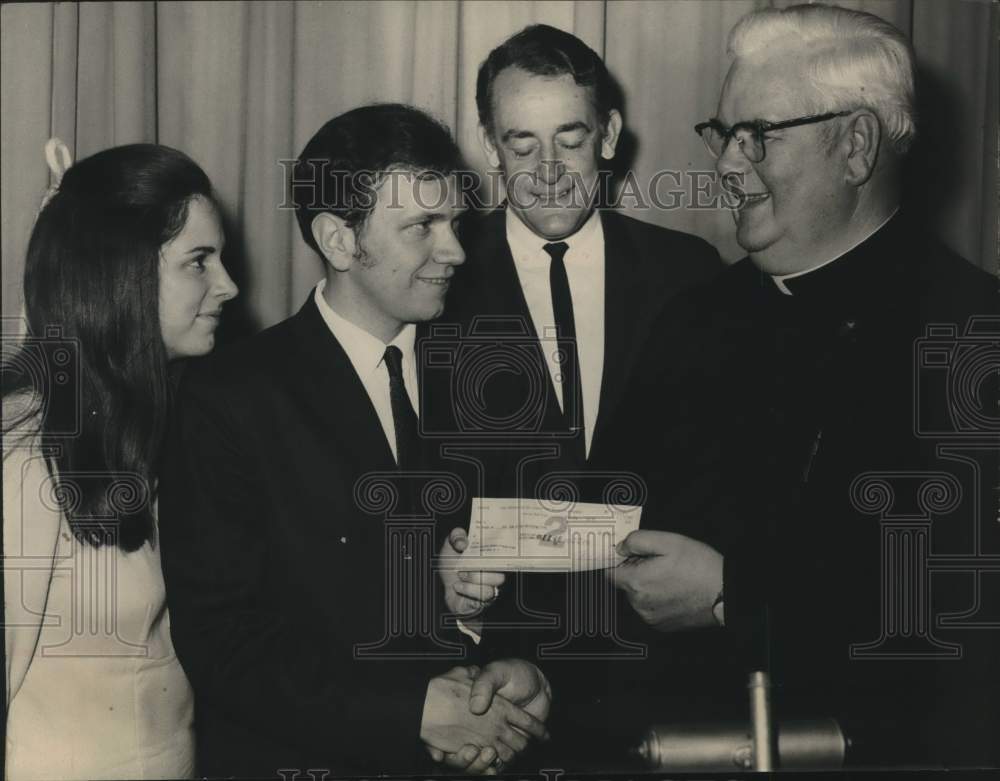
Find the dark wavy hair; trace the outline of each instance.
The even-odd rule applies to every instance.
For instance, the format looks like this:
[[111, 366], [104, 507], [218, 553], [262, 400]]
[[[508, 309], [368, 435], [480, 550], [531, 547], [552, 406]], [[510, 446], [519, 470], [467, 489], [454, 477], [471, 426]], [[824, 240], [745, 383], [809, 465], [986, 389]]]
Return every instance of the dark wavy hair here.
[[210, 181], [201, 168], [183, 153], [165, 146], [137, 144], [108, 149], [76, 163], [66, 172], [56, 193], [40, 212], [30, 238], [23, 284], [29, 335], [3, 366], [3, 392], [5, 403], [15, 393], [30, 393], [33, 401], [23, 413], [3, 422], [5, 434], [36, 416], [43, 449], [56, 486], [54, 494], [77, 539], [98, 546], [112, 543], [130, 552], [153, 538], [152, 492], [170, 398], [168, 363], [159, 321], [160, 248], [184, 228], [191, 199], [198, 196], [213, 200]]
[[549, 25], [537, 24], [526, 27], [493, 49], [479, 68], [476, 87], [476, 104], [480, 123], [492, 136], [493, 130], [492, 86], [499, 73], [509, 67], [516, 67], [535, 75], [555, 77], [570, 74], [577, 85], [591, 88], [595, 108], [601, 122], [606, 123], [612, 109], [622, 110], [619, 92], [602, 59], [580, 39], [569, 33]]
[[368, 105], [351, 110], [330, 120], [309, 140], [299, 156], [293, 169], [291, 193], [301, 234], [307, 245], [322, 256], [312, 234], [312, 222], [319, 213], [331, 213], [343, 218], [350, 228], [362, 227], [376, 203], [376, 190], [383, 174], [396, 169], [445, 175], [458, 171], [462, 166], [461, 154], [447, 127], [419, 109], [406, 105], [389, 103]]

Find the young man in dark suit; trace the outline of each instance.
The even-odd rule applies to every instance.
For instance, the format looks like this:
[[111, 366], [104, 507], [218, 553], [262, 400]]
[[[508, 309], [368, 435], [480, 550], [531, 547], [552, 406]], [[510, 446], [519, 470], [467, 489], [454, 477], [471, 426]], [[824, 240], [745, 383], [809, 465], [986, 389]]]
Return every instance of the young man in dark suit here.
[[[508, 200], [503, 207], [462, 225], [467, 258], [442, 321], [442, 329], [457, 327], [459, 347], [443, 391], [428, 397], [427, 419], [437, 435], [457, 434], [448, 444], [456, 471], [466, 467], [472, 495], [550, 499], [566, 495], [585, 501], [641, 504], [645, 488], [641, 473], [626, 473], [624, 454], [613, 436], [623, 394], [643, 357], [639, 350], [655, 320], [677, 294], [710, 279], [721, 267], [717, 251], [700, 238], [639, 221], [613, 210], [595, 208], [602, 190], [602, 169], [614, 158], [623, 122], [615, 86], [601, 58], [573, 34], [535, 24], [494, 48], [479, 70], [476, 95], [482, 146], [491, 165], [502, 170]], [[500, 596], [484, 615], [473, 618], [484, 606], [452, 572], [444, 584], [451, 609], [482, 628], [488, 643], [512, 645], [544, 667], [558, 693], [553, 723], [563, 722], [564, 750], [551, 756], [564, 762], [581, 760], [595, 744], [578, 731], [585, 726], [600, 733], [613, 718], [606, 707], [609, 690], [639, 671], [633, 660], [645, 654], [641, 643], [622, 639], [622, 624], [633, 619], [627, 605], [615, 606], [615, 594], [601, 573], [523, 574], [502, 584]], [[459, 550], [466, 544], [462, 530], [453, 537]], [[607, 662], [622, 661], [614, 674]], [[640, 636], [651, 635], [637, 622]]]
[[[694, 350], [673, 338], [650, 344], [649, 385], [629, 406], [668, 395], [680, 402], [701, 436], [680, 448], [660, 436], [648, 450], [663, 453], [663, 482], [674, 481], [674, 517], [700, 519], [705, 529], [635, 532], [620, 548], [631, 560], [620, 568], [616, 580], [648, 624], [672, 638], [697, 627], [716, 632], [720, 645], [744, 644], [748, 667], [772, 671], [781, 718], [836, 717], [850, 742], [845, 760], [853, 766], [997, 766], [1000, 726], [996, 581], [991, 573], [1000, 544], [995, 528], [997, 453], [996, 387], [997, 280], [949, 251], [901, 207], [901, 171], [915, 133], [913, 52], [902, 32], [872, 14], [819, 5], [757, 11], [741, 20], [730, 34], [731, 65], [714, 118], [697, 125], [723, 176], [737, 177], [736, 236], [749, 255], [661, 321], [656, 330], [668, 337], [694, 327], [700, 335]], [[721, 545], [704, 530], [742, 526], [742, 538]], [[665, 416], [648, 428], [658, 436], [676, 430], [676, 422]]]
[[[304, 241], [323, 259], [325, 274], [297, 315], [188, 370], [177, 397], [177, 413], [162, 472], [159, 504], [165, 574], [176, 650], [196, 691], [200, 772], [210, 776], [270, 777], [284, 770], [324, 769], [336, 775], [414, 771], [426, 748], [475, 773], [493, 772], [544, 732], [549, 687], [535, 666], [509, 659], [479, 669], [452, 667], [467, 656], [459, 634], [442, 629], [434, 608], [434, 515], [442, 508], [441, 492], [461, 490], [427, 460], [416, 430], [420, 391], [414, 357], [415, 324], [439, 316], [455, 269], [466, 259], [453, 228], [462, 206], [452, 175], [461, 160], [447, 129], [415, 109], [391, 104], [362, 107], [331, 120], [307, 144], [294, 170], [293, 198]], [[460, 749], [467, 744], [477, 748], [464, 762]]]

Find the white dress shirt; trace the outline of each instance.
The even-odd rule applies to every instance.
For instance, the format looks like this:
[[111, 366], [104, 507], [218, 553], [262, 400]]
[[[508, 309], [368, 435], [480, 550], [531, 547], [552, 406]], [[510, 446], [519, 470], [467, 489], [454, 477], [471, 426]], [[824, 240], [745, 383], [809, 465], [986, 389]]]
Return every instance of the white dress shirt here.
[[[332, 333], [344, 350], [368, 394], [379, 420], [388, 443], [397, 462], [395, 429], [391, 401], [388, 367], [384, 366], [384, 355], [387, 345], [363, 329], [337, 314], [326, 301], [323, 295], [326, 279], [319, 281], [315, 289], [314, 298], [321, 315]], [[419, 416], [419, 400], [415, 356], [416, 325], [407, 324], [389, 344], [397, 346], [402, 354], [402, 368], [405, 387], [415, 413]]]
[[[598, 412], [603, 371], [605, 315], [605, 242], [600, 215], [595, 210], [576, 234], [560, 240], [569, 246], [564, 258], [573, 307], [580, 370], [586, 450], [589, 454]], [[563, 403], [561, 382], [557, 381], [559, 370], [555, 337], [556, 333], [549, 274], [552, 259], [543, 247], [550, 241], [536, 235], [508, 208], [506, 214], [506, 235], [522, 290], [536, 331], [542, 341], [547, 364], [561, 407]]]
[[[361, 380], [375, 409], [387, 441], [398, 464], [394, 420], [392, 412], [388, 368], [384, 363], [384, 355], [387, 345], [366, 331], [337, 314], [328, 304], [323, 296], [325, 278], [316, 285], [314, 297], [318, 308], [327, 325], [348, 356], [355, 371]], [[398, 347], [402, 354], [402, 368], [404, 384], [415, 413], [419, 417], [419, 400], [415, 356], [415, 344], [416, 328], [415, 324], [407, 324], [389, 344]], [[481, 635], [468, 628], [459, 620], [456, 625], [460, 632], [472, 638], [477, 645], [481, 642]]]

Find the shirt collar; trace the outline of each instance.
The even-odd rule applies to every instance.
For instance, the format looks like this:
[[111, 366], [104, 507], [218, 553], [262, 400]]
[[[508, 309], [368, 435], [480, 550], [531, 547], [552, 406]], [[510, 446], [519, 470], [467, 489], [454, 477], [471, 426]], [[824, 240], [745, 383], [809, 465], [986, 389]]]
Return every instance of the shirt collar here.
[[[326, 280], [322, 279], [317, 285], [314, 294], [314, 299], [323, 319], [347, 355], [359, 377], [366, 378], [379, 369], [382, 363], [387, 345], [363, 329], [336, 313], [329, 305], [323, 296]], [[416, 332], [416, 325], [407, 323], [389, 344], [398, 347], [402, 353], [403, 361], [413, 364]]]
[[[544, 250], [544, 245], [552, 242], [536, 234], [508, 207], [506, 211], [506, 235], [515, 263], [521, 265], [531, 261], [549, 263], [551, 257]], [[557, 240], [568, 244], [567, 257], [590, 249], [603, 235], [602, 225], [599, 212], [595, 209], [578, 231], [567, 237]]]
[[899, 209], [898, 205], [881, 223], [845, 250], [834, 257], [814, 265], [804, 270], [782, 275], [771, 275], [771, 279], [780, 291], [786, 295], [793, 295], [792, 290], [786, 285], [786, 281], [796, 279], [812, 273], [842, 258], [870, 238], [879, 231], [895, 216]]

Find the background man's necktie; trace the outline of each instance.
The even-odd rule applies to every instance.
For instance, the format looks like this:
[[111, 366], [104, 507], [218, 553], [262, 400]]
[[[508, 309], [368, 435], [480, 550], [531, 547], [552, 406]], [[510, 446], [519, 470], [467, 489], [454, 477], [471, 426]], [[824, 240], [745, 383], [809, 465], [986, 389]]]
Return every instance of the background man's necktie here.
[[550, 285], [555, 322], [560, 351], [564, 358], [560, 366], [564, 418], [569, 430], [575, 432], [575, 436], [565, 444], [579, 463], [585, 462], [585, 438], [583, 427], [581, 383], [572, 299], [564, 259], [568, 246], [566, 242], [545, 243], [544, 248], [551, 258], [550, 271]]
[[384, 362], [388, 370], [390, 385], [390, 396], [395, 432], [397, 463], [401, 469], [416, 470], [420, 467], [418, 421], [404, 383], [402, 368], [402, 354], [400, 349], [393, 345], [388, 345], [384, 354]]

